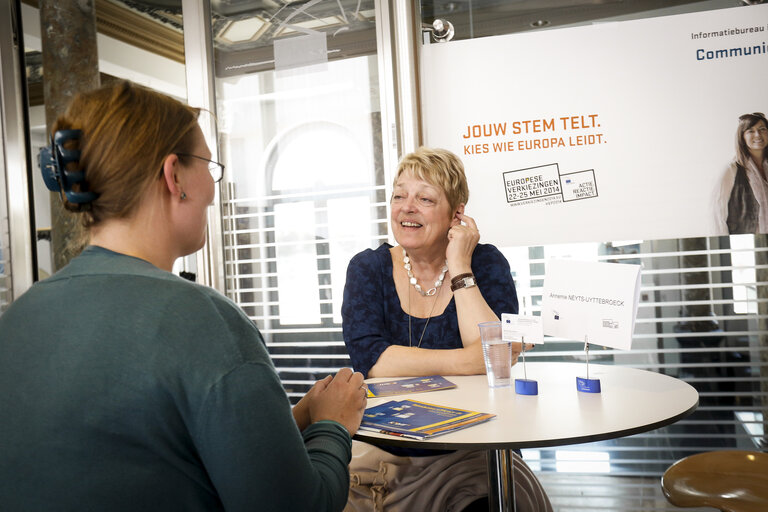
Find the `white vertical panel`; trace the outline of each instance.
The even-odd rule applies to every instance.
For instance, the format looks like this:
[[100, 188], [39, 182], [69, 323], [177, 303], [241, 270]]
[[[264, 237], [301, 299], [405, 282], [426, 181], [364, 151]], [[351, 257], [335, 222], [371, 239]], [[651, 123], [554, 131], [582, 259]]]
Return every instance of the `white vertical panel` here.
[[[213, 49], [211, 31], [211, 12], [209, 0], [183, 0], [182, 4], [187, 91], [187, 97], [189, 105], [204, 109], [200, 117], [200, 125], [214, 160], [219, 161], [218, 138], [214, 119], [208, 112], [216, 114], [216, 107], [214, 91], [213, 58]], [[216, 185], [213, 205], [209, 208], [206, 243], [204, 247], [194, 255], [187, 256], [184, 260], [187, 270], [198, 274], [198, 281], [224, 292], [224, 264], [222, 250], [221, 192], [220, 185]], [[225, 171], [224, 182], [228, 179]]]
[[328, 228], [330, 244], [332, 294], [334, 323], [341, 323], [341, 308], [347, 265], [350, 259], [362, 249], [370, 244], [371, 234], [371, 212], [370, 201], [368, 197], [367, 196], [328, 200]]
[[281, 325], [298, 324], [320, 324], [320, 311], [315, 234], [314, 203], [310, 201], [277, 204], [275, 208], [275, 231], [279, 304], [279, 317]]

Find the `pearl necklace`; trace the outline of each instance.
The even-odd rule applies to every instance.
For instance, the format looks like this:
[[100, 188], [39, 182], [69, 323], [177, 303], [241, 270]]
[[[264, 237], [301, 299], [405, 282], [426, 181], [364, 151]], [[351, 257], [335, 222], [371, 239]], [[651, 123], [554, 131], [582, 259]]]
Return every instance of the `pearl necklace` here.
[[410, 284], [423, 296], [430, 296], [435, 295], [437, 291], [441, 286], [448, 269], [447, 264], [447, 260], [442, 268], [441, 273], [438, 279], [434, 284], [435, 286], [427, 291], [423, 291], [421, 286], [418, 284], [418, 280], [413, 274], [411, 270], [410, 258], [408, 257], [405, 249], [403, 247], [403, 257], [404, 267], [408, 275]]

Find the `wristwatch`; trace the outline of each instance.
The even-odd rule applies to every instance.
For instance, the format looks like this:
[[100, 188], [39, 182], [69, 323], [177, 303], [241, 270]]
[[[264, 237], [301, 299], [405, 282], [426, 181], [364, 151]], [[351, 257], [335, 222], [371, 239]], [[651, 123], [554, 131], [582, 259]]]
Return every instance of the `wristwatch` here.
[[474, 275], [470, 273], [465, 273], [455, 276], [451, 281], [451, 291], [454, 292], [460, 289], [473, 287], [477, 285]]

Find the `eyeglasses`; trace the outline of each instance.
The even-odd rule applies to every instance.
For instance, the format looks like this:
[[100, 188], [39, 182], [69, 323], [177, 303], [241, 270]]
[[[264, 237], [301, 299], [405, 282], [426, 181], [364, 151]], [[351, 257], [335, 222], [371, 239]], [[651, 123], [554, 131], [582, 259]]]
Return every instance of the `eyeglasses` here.
[[205, 158], [195, 155], [184, 153], [175, 153], [179, 156], [183, 156], [190, 157], [205, 161], [209, 163], [208, 169], [212, 176], [214, 183], [220, 182], [223, 177], [224, 170], [225, 166], [218, 162]]
[[765, 119], [765, 115], [763, 113], [759, 112], [755, 112], [751, 114], [746, 114], [739, 116], [739, 120], [743, 120], [751, 117], [755, 117]]

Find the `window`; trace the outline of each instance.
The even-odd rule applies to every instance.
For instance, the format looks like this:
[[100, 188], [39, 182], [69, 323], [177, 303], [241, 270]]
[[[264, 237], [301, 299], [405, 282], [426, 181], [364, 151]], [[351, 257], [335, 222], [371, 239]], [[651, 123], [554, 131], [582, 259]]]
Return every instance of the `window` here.
[[[634, 241], [594, 244], [553, 245], [511, 249], [502, 248], [513, 270], [529, 268], [529, 274], [520, 273], [515, 277], [520, 297], [528, 296], [532, 304], [526, 314], [539, 314], [547, 260], [561, 258], [641, 264], [641, 295], [631, 351], [623, 351], [591, 347], [590, 362], [629, 366], [668, 374], [688, 382], [700, 392], [700, 405], [694, 414], [670, 426], [643, 434], [596, 443], [537, 450], [532, 455], [543, 472], [587, 473], [598, 470], [606, 474], [629, 476], [658, 476], [675, 460], [694, 453], [714, 449], [760, 449], [763, 437], [764, 399], [762, 390], [768, 380], [763, 361], [767, 351], [765, 327], [761, 327], [758, 307], [765, 309], [765, 299], [752, 298], [754, 313], [733, 314], [738, 304], [735, 271], [742, 265], [747, 266], [754, 276], [741, 282], [754, 288], [765, 287], [765, 277], [759, 280], [760, 268], [755, 269], [754, 257], [764, 255], [765, 235], [740, 235], [739, 250], [751, 255], [753, 264], [738, 264], [732, 259], [737, 250], [729, 246], [734, 237]], [[575, 340], [545, 343], [527, 354], [528, 361], [584, 361], [583, 344]]]
[[[218, 49], [216, 86], [223, 158], [229, 170], [222, 196], [227, 292], [260, 327], [283, 383], [292, 399], [297, 401], [315, 380], [349, 363], [341, 333], [340, 304], [347, 262], [353, 254], [388, 240], [387, 189], [393, 170], [382, 165], [380, 95], [375, 45], [368, 38], [367, 50], [356, 54], [349, 48], [332, 54], [336, 28], [327, 32], [329, 61], [300, 68], [276, 69], [270, 54], [251, 49], [247, 56]], [[700, 391], [700, 407], [692, 416], [663, 429], [600, 443], [525, 451], [525, 456], [542, 475], [573, 474], [576, 478], [566, 484], [582, 491], [592, 480], [579, 479], [581, 474], [598, 472], [605, 476], [647, 477], [656, 493], [659, 475], [676, 459], [701, 451], [720, 448], [759, 449], [764, 436], [767, 337], [766, 236], [616, 241], [600, 243], [499, 248], [510, 262], [523, 314], [539, 314], [547, 260], [560, 257], [642, 264], [641, 296], [631, 352], [593, 347], [589, 361], [630, 366], [664, 373], [686, 380]], [[502, 34], [512, 25], [490, 6], [473, 14], [471, 5], [454, 23], [459, 34], [479, 36]], [[532, 361], [582, 361], [584, 344], [564, 341], [538, 347], [526, 356]], [[572, 24], [598, 18], [595, 12], [582, 12], [583, 19], [564, 20]], [[543, 479], [557, 509], [558, 492]], [[425, 3], [424, 17], [443, 15]], [[217, 19], [214, 29], [224, 26]]]
[[[238, 54], [230, 43], [214, 50], [219, 63], [216, 86], [222, 157], [227, 166], [226, 185], [222, 193], [226, 291], [259, 327], [288, 394], [296, 401], [316, 380], [350, 364], [342, 338], [340, 310], [347, 263], [354, 254], [368, 247], [376, 247], [387, 238], [387, 203], [381, 145], [381, 117], [372, 2], [322, 2], [308, 8], [288, 8], [275, 13], [269, 29], [261, 28], [263, 43], [251, 42]], [[311, 63], [293, 66], [290, 47], [307, 43], [306, 53], [318, 57]], [[260, 56], [269, 54], [275, 42], [274, 60], [258, 69], [237, 64], [246, 52], [254, 62], [265, 62]], [[304, 36], [296, 27], [322, 30]], [[214, 31], [224, 25], [214, 20]]]
[[731, 255], [733, 289], [734, 313], [745, 314], [757, 314], [757, 275], [755, 267], [754, 242], [754, 237], [750, 235], [730, 235], [730, 242], [732, 250]]

